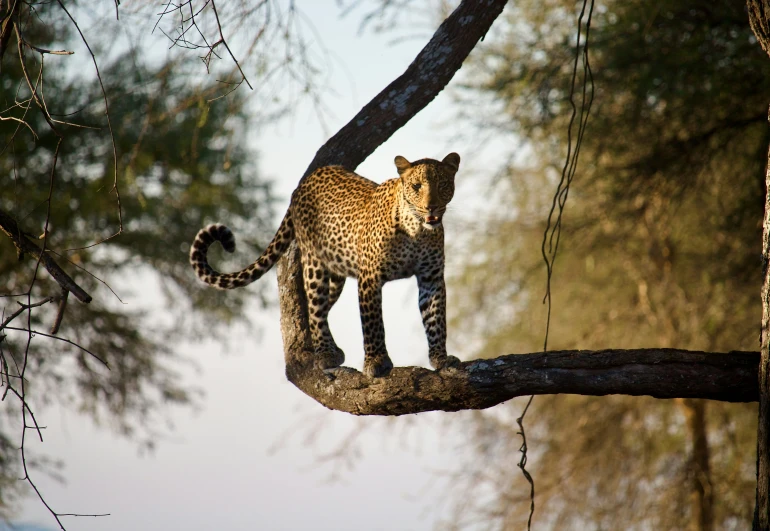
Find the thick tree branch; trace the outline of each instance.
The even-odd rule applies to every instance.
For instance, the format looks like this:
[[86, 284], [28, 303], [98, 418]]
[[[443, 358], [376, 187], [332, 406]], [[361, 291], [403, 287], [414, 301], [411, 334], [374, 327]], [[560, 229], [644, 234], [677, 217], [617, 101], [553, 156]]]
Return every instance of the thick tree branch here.
[[[474, 47], [485, 35], [506, 4], [506, 0], [464, 0], [458, 7], [441, 25], [427, 44], [403, 74], [389, 85], [368, 104], [346, 125], [319, 149], [303, 178], [320, 166], [339, 163], [353, 170], [382, 143], [427, 105], [449, 82]], [[307, 319], [307, 309], [297, 248], [294, 244], [279, 261], [278, 270], [282, 329], [287, 378], [316, 400], [321, 400], [312, 390], [323, 386], [327, 380], [322, 372], [314, 370], [310, 353], [312, 349]]]
[[464, 0], [450, 16], [442, 23], [426, 46], [422, 49], [404, 73], [391, 83], [372, 100], [346, 125], [320, 148], [304, 175], [308, 175], [317, 168], [325, 165], [340, 164], [353, 170], [380, 145], [425, 107], [443, 90], [476, 45], [485, 35], [506, 4], [506, 0]]
[[80, 287], [47, 253], [43, 253], [40, 247], [31, 240], [21, 231], [16, 222], [11, 216], [0, 210], [0, 231], [4, 232], [13, 242], [20, 254], [26, 253], [38, 259], [60, 286], [65, 290], [70, 292], [82, 302], [88, 303], [92, 300], [91, 296]]
[[494, 359], [465, 362], [456, 370], [439, 372], [417, 367], [395, 367], [388, 378], [372, 379], [357, 371], [345, 368], [325, 372], [312, 367], [312, 353], [305, 353], [307, 366], [288, 375], [295, 385], [326, 407], [358, 415], [398, 415], [436, 410], [447, 411], [487, 408], [519, 396], [562, 393], [600, 396], [615, 394], [639, 396], [646, 395], [661, 399], [676, 398], [701, 398], [733, 402], [757, 401], [756, 381], [759, 352], [710, 353], [670, 349], [639, 349], [634, 350], [568, 351], [500, 356]]

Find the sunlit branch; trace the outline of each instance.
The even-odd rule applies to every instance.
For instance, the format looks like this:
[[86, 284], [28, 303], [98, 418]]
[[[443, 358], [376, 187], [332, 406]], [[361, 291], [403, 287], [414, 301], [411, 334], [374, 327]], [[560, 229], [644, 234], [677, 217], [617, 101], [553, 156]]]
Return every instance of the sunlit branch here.
[[759, 399], [756, 383], [759, 354], [755, 352], [711, 353], [668, 349], [638, 349], [634, 350], [572, 351], [505, 355], [497, 358], [464, 362], [458, 370], [438, 372], [418, 367], [396, 367], [386, 379], [372, 379], [353, 369], [344, 368], [325, 372], [313, 367], [313, 355], [308, 351], [303, 356], [307, 366], [300, 368], [287, 368], [288, 377], [304, 391], [326, 407], [358, 415], [400, 415], [434, 410], [449, 411], [487, 408], [520, 396], [550, 394], [575, 394], [595, 396], [618, 394], [661, 398], [697, 398], [734, 402], [750, 402]]

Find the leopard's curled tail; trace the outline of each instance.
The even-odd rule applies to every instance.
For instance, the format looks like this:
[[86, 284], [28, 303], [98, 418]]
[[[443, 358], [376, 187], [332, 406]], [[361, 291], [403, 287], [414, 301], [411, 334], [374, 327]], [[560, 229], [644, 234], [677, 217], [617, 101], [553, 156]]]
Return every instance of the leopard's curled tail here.
[[235, 249], [235, 239], [231, 230], [223, 224], [216, 224], [209, 225], [198, 232], [190, 250], [190, 262], [199, 279], [208, 284], [219, 289], [231, 289], [245, 286], [257, 280], [270, 270], [294, 239], [294, 231], [289, 212], [287, 212], [270, 244], [256, 261], [242, 270], [231, 273], [221, 273], [213, 269], [209, 264], [207, 258], [207, 250], [213, 242], [218, 241], [226, 251], [232, 253]]

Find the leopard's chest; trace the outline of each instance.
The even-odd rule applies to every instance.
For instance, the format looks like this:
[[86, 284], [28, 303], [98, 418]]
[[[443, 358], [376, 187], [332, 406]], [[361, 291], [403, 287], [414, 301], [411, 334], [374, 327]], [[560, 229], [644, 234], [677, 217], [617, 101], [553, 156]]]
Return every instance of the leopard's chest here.
[[440, 260], [441, 251], [438, 247], [439, 243], [436, 234], [420, 234], [413, 236], [397, 229], [382, 247], [382, 256], [378, 257], [379, 272], [383, 281], [387, 281], [411, 277], [424, 271], [433, 264]]

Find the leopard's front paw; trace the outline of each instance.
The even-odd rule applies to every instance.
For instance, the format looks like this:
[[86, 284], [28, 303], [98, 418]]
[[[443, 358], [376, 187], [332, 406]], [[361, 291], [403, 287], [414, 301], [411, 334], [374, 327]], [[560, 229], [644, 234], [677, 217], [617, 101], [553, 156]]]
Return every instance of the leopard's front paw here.
[[339, 367], [344, 363], [345, 357], [344, 353], [339, 347], [333, 348], [335, 349], [316, 352], [316, 367], [323, 370]]
[[461, 362], [457, 357], [449, 355], [445, 353], [430, 353], [429, 357], [430, 363], [433, 368], [437, 370], [451, 369], [458, 368]]
[[386, 352], [385, 354], [370, 356], [366, 356], [363, 370], [364, 374], [370, 377], [375, 378], [387, 376], [391, 371], [393, 367], [393, 364]]

